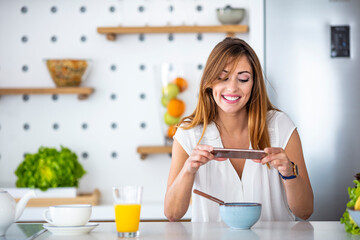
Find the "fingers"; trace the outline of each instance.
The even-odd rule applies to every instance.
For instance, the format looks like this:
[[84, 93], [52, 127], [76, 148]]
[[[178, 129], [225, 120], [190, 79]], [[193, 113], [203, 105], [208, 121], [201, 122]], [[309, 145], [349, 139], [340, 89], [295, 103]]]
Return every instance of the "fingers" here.
[[213, 159], [214, 159], [214, 155], [210, 152], [213, 150], [213, 147], [208, 145], [197, 145], [193, 150], [187, 160], [187, 169], [191, 172], [196, 172], [200, 166], [204, 165], [205, 164], [209, 161]]
[[273, 164], [274, 166], [275, 162], [274, 163], [272, 162], [278, 159], [280, 159], [287, 160], [287, 156], [285, 152], [281, 152], [277, 154], [272, 153], [274, 154], [269, 154], [261, 160], [262, 165], [263, 164], [267, 163], [271, 163], [272, 166]]
[[206, 151], [210, 152], [213, 151], [214, 148], [212, 146], [208, 145], [198, 145], [194, 148], [197, 150]]
[[264, 150], [268, 155], [261, 160], [261, 164], [266, 164], [268, 163], [277, 170], [284, 175], [284, 174], [288, 175], [291, 174], [291, 170], [292, 165], [284, 150], [281, 148], [265, 148]]
[[212, 159], [214, 159], [214, 155], [210, 152], [205, 150], [193, 150], [192, 155], [191, 153], [191, 158], [194, 160], [202, 162], [204, 161], [208, 161]]
[[285, 151], [281, 148], [277, 147], [269, 147], [264, 149], [265, 153], [270, 154], [275, 154], [280, 153]]

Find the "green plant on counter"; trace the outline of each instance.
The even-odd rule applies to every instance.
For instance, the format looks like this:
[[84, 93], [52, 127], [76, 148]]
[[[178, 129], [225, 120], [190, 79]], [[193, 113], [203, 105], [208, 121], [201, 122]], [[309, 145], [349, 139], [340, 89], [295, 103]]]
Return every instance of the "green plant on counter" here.
[[39, 188], [44, 191], [49, 188], [64, 187], [78, 187], [79, 180], [86, 172], [78, 161], [77, 159], [77, 155], [67, 148], [62, 146], [61, 147], [61, 152], [54, 148], [40, 147], [37, 153], [33, 154], [26, 154], [24, 161], [20, 163], [14, 174], [18, 177], [16, 184], [17, 187]]
[[[346, 210], [343, 214], [342, 218], [340, 219], [340, 223], [345, 224], [345, 228], [346, 232], [353, 234], [360, 234], [360, 229], [358, 225], [353, 221], [350, 216], [348, 210]], [[357, 200], [360, 196], [360, 173], [359, 173], [355, 176], [357, 179], [358, 180], [354, 180], [355, 186], [354, 188], [349, 187], [348, 190], [348, 192], [350, 200], [347, 204], [347, 207], [354, 207]]]

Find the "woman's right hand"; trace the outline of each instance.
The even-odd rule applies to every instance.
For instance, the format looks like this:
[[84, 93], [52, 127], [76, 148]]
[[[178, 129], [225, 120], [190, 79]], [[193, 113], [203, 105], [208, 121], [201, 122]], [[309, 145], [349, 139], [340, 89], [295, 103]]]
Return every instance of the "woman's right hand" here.
[[197, 145], [192, 151], [185, 163], [186, 170], [191, 173], [196, 173], [199, 168], [211, 160], [215, 160], [222, 161], [226, 160], [226, 158], [214, 158], [214, 155], [210, 152], [212, 152], [214, 148], [212, 146], [208, 145]]
[[[188, 154], [175, 138], [173, 143], [172, 158], [165, 199], [164, 212], [167, 218], [171, 221], [179, 221], [184, 215], [189, 207], [196, 173], [201, 166], [214, 159], [214, 154], [211, 154], [214, 148], [208, 145], [198, 145]], [[216, 160], [227, 160], [225, 159], [215, 159]]]

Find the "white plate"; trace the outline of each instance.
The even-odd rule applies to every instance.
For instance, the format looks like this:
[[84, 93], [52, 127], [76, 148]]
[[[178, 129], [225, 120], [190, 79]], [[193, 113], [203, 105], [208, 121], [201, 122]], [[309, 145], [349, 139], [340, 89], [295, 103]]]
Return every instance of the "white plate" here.
[[79, 235], [88, 233], [100, 224], [97, 223], [89, 223], [83, 226], [56, 226], [49, 224], [43, 224], [43, 227], [52, 233], [58, 235]]

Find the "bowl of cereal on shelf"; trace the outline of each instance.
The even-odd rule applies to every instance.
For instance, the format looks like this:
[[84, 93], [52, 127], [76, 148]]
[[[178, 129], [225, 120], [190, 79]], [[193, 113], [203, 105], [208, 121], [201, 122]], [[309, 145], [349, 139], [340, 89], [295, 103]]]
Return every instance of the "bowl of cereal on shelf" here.
[[46, 66], [52, 79], [57, 87], [77, 87], [81, 85], [85, 80], [88, 76], [91, 66], [92, 61], [88, 59], [45, 59]]

